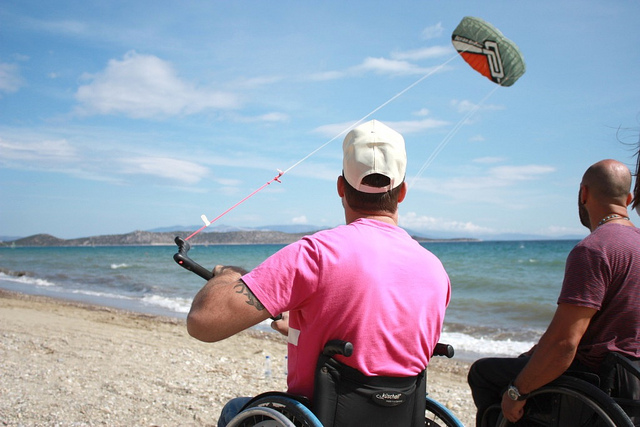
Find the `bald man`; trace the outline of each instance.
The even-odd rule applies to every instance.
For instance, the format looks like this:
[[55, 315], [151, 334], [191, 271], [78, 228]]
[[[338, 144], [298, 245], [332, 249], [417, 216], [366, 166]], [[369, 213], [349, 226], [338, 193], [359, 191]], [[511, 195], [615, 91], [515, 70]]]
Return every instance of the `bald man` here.
[[[637, 362], [640, 357], [640, 229], [635, 227], [628, 216], [627, 207], [632, 202], [631, 185], [631, 173], [625, 165], [617, 161], [608, 159], [594, 164], [585, 173], [579, 188], [578, 205], [580, 222], [592, 232], [572, 250], [567, 259], [564, 278], [556, 312], [548, 328], [537, 345], [529, 353], [518, 358], [489, 358], [479, 360], [472, 365], [468, 379], [478, 411], [476, 426], [482, 426], [481, 418], [487, 408], [501, 401], [503, 416], [513, 423], [523, 416], [527, 395], [560, 376], [569, 368], [598, 373], [607, 353], [617, 352]], [[631, 390], [637, 389], [640, 385], [631, 383]]]

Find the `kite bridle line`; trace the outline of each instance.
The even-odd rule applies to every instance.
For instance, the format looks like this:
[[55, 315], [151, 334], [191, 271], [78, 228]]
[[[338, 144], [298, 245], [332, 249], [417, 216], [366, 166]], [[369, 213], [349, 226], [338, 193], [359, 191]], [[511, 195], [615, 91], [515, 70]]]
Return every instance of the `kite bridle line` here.
[[408, 188], [412, 188], [418, 179], [435, 158], [444, 148], [457, 133], [462, 126], [473, 116], [477, 113], [482, 105], [487, 101], [500, 86], [496, 85], [488, 94], [465, 115], [451, 130], [439, 144], [422, 166], [418, 172], [413, 178]]
[[274, 182], [281, 183], [280, 178], [297, 166], [318, 152], [326, 146], [383, 108], [426, 79], [440, 70], [450, 62], [459, 56], [457, 52], [453, 57], [441, 64], [395, 95], [351, 125], [298, 161], [284, 171], [278, 170], [278, 175], [267, 182], [255, 190], [235, 204], [213, 219], [210, 222], [205, 215], [200, 216], [204, 225], [183, 240], [187, 241], [201, 232], [215, 222]]

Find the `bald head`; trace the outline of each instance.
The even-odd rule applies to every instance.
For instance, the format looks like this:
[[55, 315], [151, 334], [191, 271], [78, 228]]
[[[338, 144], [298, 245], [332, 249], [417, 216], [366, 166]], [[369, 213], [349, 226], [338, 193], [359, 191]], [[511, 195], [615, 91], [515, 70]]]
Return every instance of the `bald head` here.
[[628, 202], [628, 197], [630, 193], [632, 178], [631, 173], [627, 166], [615, 160], [607, 159], [598, 162], [588, 168], [583, 177], [582, 181], [582, 185], [587, 186], [594, 197], [602, 203], [614, 205], [618, 205], [626, 207]]

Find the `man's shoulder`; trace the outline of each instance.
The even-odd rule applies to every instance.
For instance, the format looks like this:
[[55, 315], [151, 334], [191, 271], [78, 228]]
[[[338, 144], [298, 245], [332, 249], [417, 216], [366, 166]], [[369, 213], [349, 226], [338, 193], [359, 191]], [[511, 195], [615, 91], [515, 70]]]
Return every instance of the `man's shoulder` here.
[[635, 227], [631, 227], [615, 224], [610, 224], [605, 227], [599, 227], [582, 240], [573, 248], [572, 253], [605, 253], [621, 249], [625, 251], [640, 252], [640, 229]]
[[579, 245], [587, 245], [602, 241], [606, 242], [610, 242], [621, 239], [640, 239], [640, 228], [618, 224], [607, 224], [597, 228], [577, 244]]

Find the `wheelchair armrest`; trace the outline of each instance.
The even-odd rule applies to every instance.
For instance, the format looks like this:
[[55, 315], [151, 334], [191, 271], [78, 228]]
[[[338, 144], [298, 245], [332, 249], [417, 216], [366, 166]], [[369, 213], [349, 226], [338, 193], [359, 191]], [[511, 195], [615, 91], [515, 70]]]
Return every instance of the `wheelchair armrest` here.
[[613, 352], [608, 355], [608, 358], [616, 364], [619, 365], [632, 375], [635, 376], [640, 382], [640, 367], [633, 363], [630, 359], [619, 353]]
[[563, 374], [565, 375], [582, 380], [591, 384], [597, 387], [600, 387], [601, 380], [600, 376], [594, 373], [585, 371], [573, 370], [568, 370]]
[[256, 406], [256, 403], [276, 401], [279, 399], [287, 398], [298, 402], [309, 408], [311, 407], [311, 403], [307, 397], [300, 395], [295, 395], [290, 393], [277, 391], [268, 391], [255, 396], [243, 406], [242, 410], [246, 409], [250, 407]]
[[439, 343], [437, 343], [434, 350], [433, 355], [436, 356], [447, 356], [445, 357], [450, 358], [454, 357], [455, 352], [453, 346], [449, 344]]
[[342, 355], [346, 357], [350, 357], [353, 352], [353, 347], [352, 343], [346, 341], [335, 339], [336, 340], [331, 340], [325, 344], [322, 354], [327, 357], [331, 357], [335, 355]]

